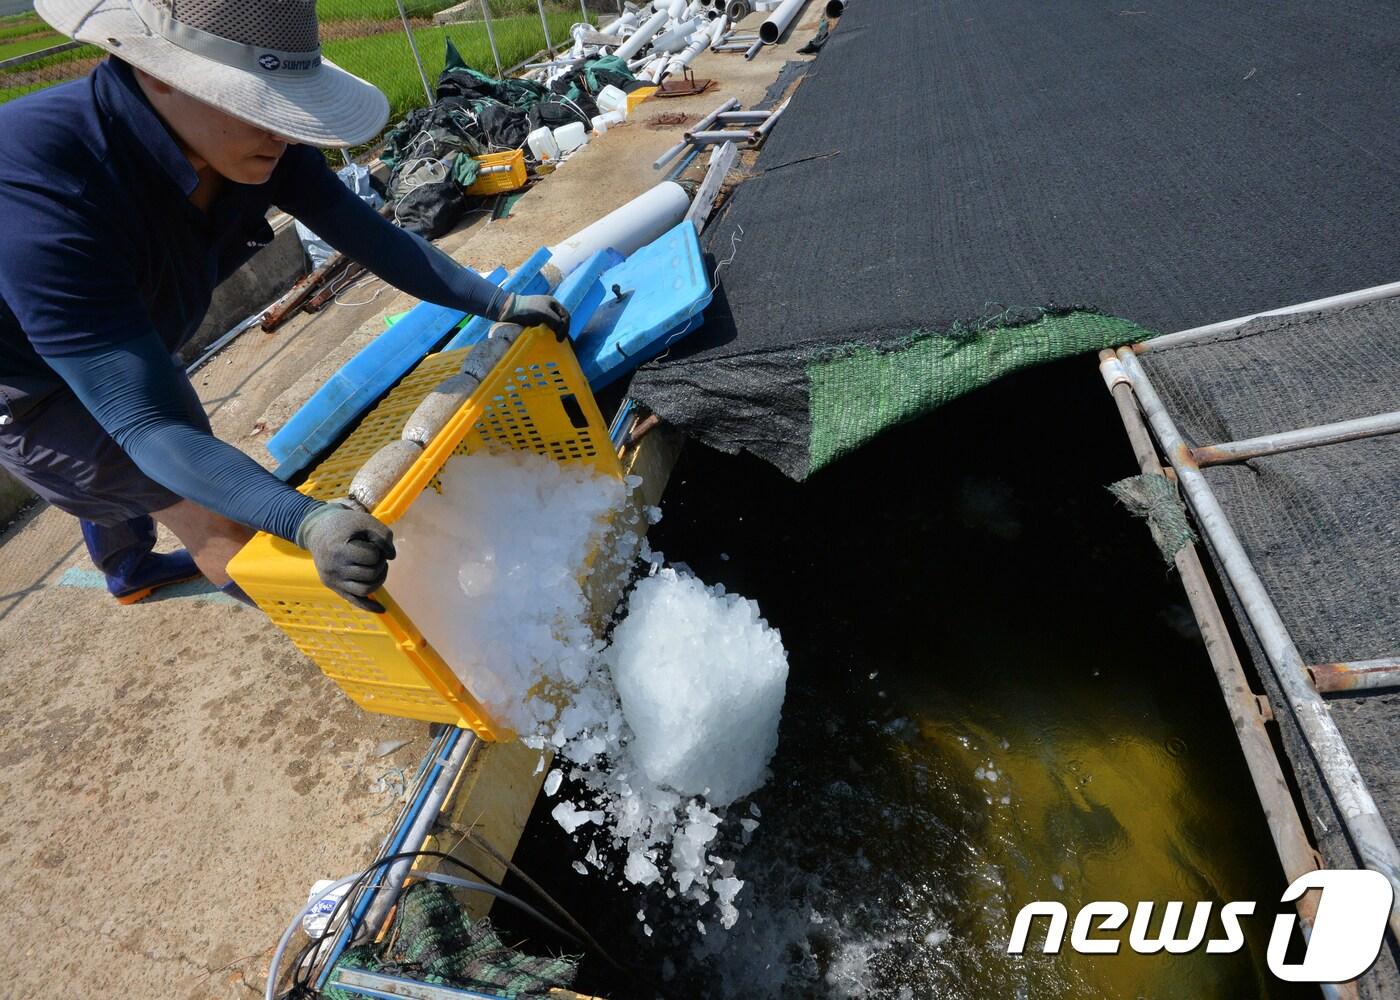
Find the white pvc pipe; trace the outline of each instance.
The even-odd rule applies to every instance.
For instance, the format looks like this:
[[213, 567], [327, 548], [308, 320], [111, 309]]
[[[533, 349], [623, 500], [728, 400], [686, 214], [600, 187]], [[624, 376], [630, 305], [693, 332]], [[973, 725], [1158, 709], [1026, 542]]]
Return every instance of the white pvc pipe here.
[[617, 36], [624, 28], [635, 26], [638, 22], [638, 15], [634, 12], [629, 11], [617, 18], [601, 29], [601, 33], [606, 35]]
[[708, 32], [698, 32], [689, 46], [679, 54], [671, 58], [658, 78], [658, 83], [670, 75], [684, 70], [694, 58], [709, 47], [710, 37]]
[[678, 52], [686, 47], [691, 36], [703, 26], [699, 20], [691, 20], [678, 25], [656, 38], [653, 44], [653, 52], [657, 54]]
[[624, 60], [629, 60], [636, 56], [642, 49], [668, 21], [668, 14], [664, 11], [659, 11], [643, 23], [613, 54]]
[[760, 25], [760, 38], [767, 44], [773, 44], [777, 42], [805, 4], [807, 0], [786, 0]]
[[674, 21], [679, 21], [684, 18], [687, 7], [687, 0], [672, 0], [668, 10], [670, 19]]
[[684, 188], [673, 182], [668, 181], [657, 185], [574, 235], [549, 248], [552, 257], [544, 269], [547, 276], [557, 275], [560, 281], [595, 252], [610, 248], [625, 256], [658, 238], [681, 221], [689, 207], [690, 199]]
[[709, 43], [712, 47], [718, 46], [728, 29], [730, 24], [730, 20], [726, 15], [722, 15], [711, 23], [709, 34]]

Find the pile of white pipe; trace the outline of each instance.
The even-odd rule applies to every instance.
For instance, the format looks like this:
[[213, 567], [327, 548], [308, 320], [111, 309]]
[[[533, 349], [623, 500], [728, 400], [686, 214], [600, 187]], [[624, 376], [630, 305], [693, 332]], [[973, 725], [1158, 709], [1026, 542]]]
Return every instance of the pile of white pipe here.
[[[732, 21], [727, 14], [725, 0], [654, 0], [641, 6], [628, 1], [622, 14], [601, 28], [579, 23], [571, 29], [572, 47], [549, 63], [537, 66], [525, 76], [546, 85], [582, 66], [585, 61], [604, 55], [613, 55], [622, 59], [637, 78], [651, 84], [659, 84], [671, 76], [683, 74], [694, 58], [707, 49], [717, 49], [729, 34]], [[763, 9], [763, 3], [750, 4], [746, 9]]]

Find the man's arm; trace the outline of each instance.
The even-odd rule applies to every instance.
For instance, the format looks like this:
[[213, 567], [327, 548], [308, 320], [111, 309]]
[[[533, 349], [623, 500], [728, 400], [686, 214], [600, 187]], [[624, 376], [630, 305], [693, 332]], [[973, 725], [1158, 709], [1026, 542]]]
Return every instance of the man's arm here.
[[496, 320], [508, 294], [470, 269], [462, 266], [422, 237], [398, 227], [380, 215], [342, 183], [328, 167], [319, 151], [299, 146], [287, 150], [289, 175], [280, 181], [286, 193], [278, 197], [278, 204], [337, 250], [361, 264], [388, 283], [420, 299]]
[[567, 332], [569, 315], [551, 296], [513, 296], [452, 259], [421, 236], [398, 227], [378, 213], [344, 185], [328, 167], [318, 150], [298, 146], [288, 149], [287, 173], [279, 179], [277, 203], [337, 250], [361, 264], [386, 282], [424, 301], [495, 320], [529, 326], [543, 323], [561, 337]]
[[394, 550], [391, 530], [368, 514], [312, 499], [286, 485], [236, 448], [214, 437], [191, 409], [200, 405], [172, 362], [154, 331], [111, 347], [46, 358], [100, 424], [145, 474], [179, 495], [238, 522], [275, 534], [309, 550], [324, 584], [359, 608], [380, 613], [384, 607], [368, 596], [383, 585]]
[[238, 522], [294, 541], [303, 518], [322, 503], [293, 490], [236, 448], [214, 437], [189, 410], [193, 402], [160, 339], [153, 332], [108, 347], [44, 359], [63, 378], [97, 421], [146, 475], [179, 495]]

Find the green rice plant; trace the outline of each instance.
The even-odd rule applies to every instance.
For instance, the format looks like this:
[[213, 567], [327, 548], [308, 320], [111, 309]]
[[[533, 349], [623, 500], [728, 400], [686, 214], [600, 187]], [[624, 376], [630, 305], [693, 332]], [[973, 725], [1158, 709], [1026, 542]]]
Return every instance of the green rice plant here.
[[0, 60], [8, 59], [49, 48], [63, 43], [67, 40], [62, 36], [52, 32], [34, 35], [10, 41], [0, 40]]
[[49, 30], [47, 24], [35, 15], [27, 14], [0, 18], [0, 40], [17, 38]]
[[[7, 76], [30, 75], [37, 71], [64, 66], [64, 64], [103, 57], [104, 53], [100, 48], [90, 45], [83, 46], [37, 59], [0, 71], [0, 85], [5, 85]], [[65, 75], [57, 69], [52, 82], [58, 82], [84, 74], [86, 68]]]
[[[398, 20], [400, 16], [396, 0], [317, 0], [317, 13], [320, 20], [327, 22], [350, 20]], [[405, 0], [404, 9], [410, 18], [427, 17], [455, 5], [462, 0]]]
[[0, 87], [0, 105], [16, 98], [38, 91], [65, 81], [55, 79], [9, 87]]
[[[371, 36], [327, 42], [324, 47], [325, 56], [349, 72], [368, 80], [383, 90], [390, 102], [393, 120], [426, 103], [425, 94], [406, 38], [401, 30]], [[414, 30], [414, 34], [430, 84], [434, 83], [445, 62], [445, 41], [449, 36], [471, 68], [494, 75], [495, 67], [485, 26], [478, 22]], [[492, 20], [496, 42], [504, 68], [513, 66], [544, 48], [544, 36], [538, 16]], [[580, 18], [574, 14], [559, 13], [547, 16], [551, 38], [557, 42], [567, 36], [568, 28]]]

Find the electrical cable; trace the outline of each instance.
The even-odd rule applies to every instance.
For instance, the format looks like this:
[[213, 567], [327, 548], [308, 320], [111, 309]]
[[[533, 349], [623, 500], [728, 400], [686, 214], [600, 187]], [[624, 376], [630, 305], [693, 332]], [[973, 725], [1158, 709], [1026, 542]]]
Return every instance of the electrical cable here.
[[564, 929], [527, 903], [496, 885], [485, 875], [470, 864], [443, 852], [435, 851], [409, 851], [385, 856], [358, 873], [335, 881], [302, 908], [292, 919], [279, 941], [270, 964], [265, 992], [265, 1000], [277, 1000], [276, 987], [283, 959], [291, 938], [304, 917], [316, 906], [343, 886], [352, 886], [338, 901], [321, 935], [315, 938], [299, 953], [292, 987], [283, 998], [307, 996], [317, 953], [325, 942], [340, 932], [337, 923], [345, 906], [364, 886], [359, 885], [385, 866], [406, 860], [430, 857], [450, 862], [485, 881], [478, 882], [432, 872], [413, 872], [410, 877], [440, 882], [487, 893], [512, 905], [541, 922], [548, 928], [581, 948], [587, 946], [578, 936]]
[[[357, 912], [360, 894], [367, 889], [379, 889], [383, 884], [374, 886], [359, 884], [369, 880], [371, 875], [387, 864], [394, 864], [398, 861], [430, 856], [447, 860], [489, 883], [493, 881], [477, 868], [453, 856], [434, 851], [406, 851], [384, 856], [362, 871], [352, 887], [337, 903], [327, 920], [323, 933], [312, 941], [299, 953], [294, 978], [294, 995], [310, 995], [310, 982], [319, 974], [313, 974], [323, 945], [328, 941], [340, 937], [343, 930], [346, 943], [350, 943], [359, 932], [359, 923], [364, 917], [363, 911]], [[345, 927], [340, 926], [343, 909], [348, 903], [351, 907], [351, 914]], [[352, 897], [356, 902], [350, 904]]]

